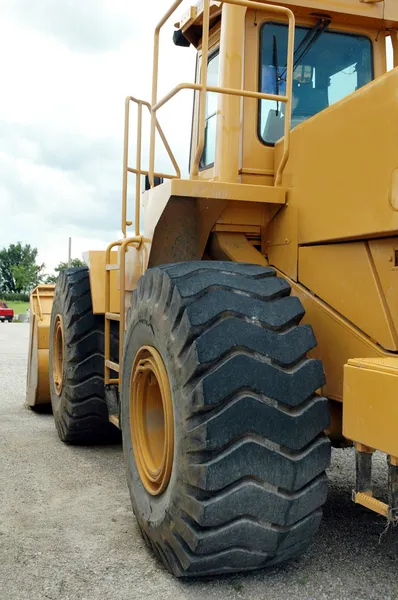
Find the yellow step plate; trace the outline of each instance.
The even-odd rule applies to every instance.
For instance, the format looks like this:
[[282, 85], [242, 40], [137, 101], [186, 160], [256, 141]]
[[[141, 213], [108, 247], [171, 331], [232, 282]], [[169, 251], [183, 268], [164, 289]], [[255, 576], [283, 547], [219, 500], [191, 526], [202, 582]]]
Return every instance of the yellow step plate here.
[[363, 359], [350, 359], [344, 368], [343, 424], [343, 435], [352, 440], [394, 456], [398, 456], [398, 358], [388, 357], [389, 358]]

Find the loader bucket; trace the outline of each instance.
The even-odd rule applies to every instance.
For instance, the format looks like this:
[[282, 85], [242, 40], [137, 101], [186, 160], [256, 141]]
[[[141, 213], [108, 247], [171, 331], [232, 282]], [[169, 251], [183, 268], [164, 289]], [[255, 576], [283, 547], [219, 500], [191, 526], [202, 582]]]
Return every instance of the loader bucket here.
[[51, 313], [55, 289], [55, 285], [39, 285], [31, 292], [30, 301], [30, 325], [29, 348], [27, 379], [27, 403], [31, 408], [50, 403], [49, 374], [49, 340]]

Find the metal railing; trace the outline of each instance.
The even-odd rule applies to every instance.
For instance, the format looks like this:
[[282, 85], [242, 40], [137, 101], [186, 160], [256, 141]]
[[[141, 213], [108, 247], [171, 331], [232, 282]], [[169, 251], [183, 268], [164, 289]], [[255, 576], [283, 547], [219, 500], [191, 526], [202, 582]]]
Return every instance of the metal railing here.
[[[173, 88], [167, 95], [158, 101], [159, 43], [160, 30], [179, 6], [183, 0], [176, 0], [160, 21], [155, 29], [152, 89], [152, 103], [130, 96], [126, 97], [125, 106], [122, 198], [122, 224], [123, 239], [111, 243], [106, 249], [105, 298], [105, 384], [120, 384], [125, 324], [125, 295], [126, 291], [125, 274], [126, 252], [129, 246], [136, 244], [138, 250], [142, 244], [151, 241], [140, 235], [140, 212], [141, 176], [147, 175], [152, 188], [155, 183], [154, 178], [158, 177], [170, 179], [181, 178], [181, 171], [157, 118], [157, 111], [183, 89], [199, 91], [198, 124], [199, 134], [190, 170], [190, 178], [198, 178], [199, 164], [204, 149], [205, 139], [205, 112], [207, 92], [264, 100], [272, 100], [286, 103], [283, 148], [283, 153], [274, 178], [274, 186], [280, 185], [283, 170], [289, 156], [290, 140], [291, 110], [295, 19], [293, 13], [287, 8], [250, 0], [221, 0], [222, 3], [240, 6], [259, 11], [267, 11], [286, 15], [288, 22], [288, 34], [286, 90], [285, 96], [246, 90], [207, 85], [207, 73], [209, 45], [210, 0], [203, 0], [202, 43], [202, 56], [200, 76], [201, 83], [182, 83]], [[174, 174], [156, 172], [154, 168], [156, 131], [158, 133], [175, 170]], [[135, 195], [135, 235], [127, 238], [127, 227], [133, 224], [127, 220], [127, 190], [129, 172], [136, 176]], [[147, 108], [150, 114], [149, 170], [142, 169], [142, 125], [143, 107]], [[137, 104], [136, 164], [134, 168], [129, 166], [130, 102]], [[120, 291], [119, 313], [111, 313], [110, 275], [113, 270], [119, 271]], [[111, 321], [119, 321], [119, 364], [111, 360]], [[111, 264], [111, 250], [119, 247], [119, 264]], [[111, 371], [118, 373], [118, 377], [111, 377]]]
[[[106, 248], [105, 263], [105, 319], [104, 342], [105, 380], [105, 385], [115, 384], [119, 384], [121, 380], [121, 368], [124, 342], [125, 318], [125, 294], [126, 290], [125, 281], [125, 257], [128, 246], [137, 243], [137, 250], [145, 240], [142, 235], [138, 235], [113, 242]], [[119, 305], [119, 313], [111, 313], [110, 275], [113, 270], [119, 271], [120, 292]], [[119, 322], [118, 359], [118, 363], [111, 360], [111, 321], [115, 321]], [[111, 264], [111, 252], [114, 247], [119, 247], [119, 264]], [[110, 373], [111, 370], [119, 373], [119, 377], [115, 377], [111, 378]]]
[[211, 92], [265, 100], [276, 100], [286, 104], [283, 147], [282, 157], [275, 176], [275, 186], [280, 185], [283, 170], [289, 157], [290, 143], [291, 108], [294, 44], [295, 18], [293, 12], [285, 7], [267, 4], [251, 0], [220, 0], [224, 4], [230, 4], [244, 7], [258, 11], [267, 11], [286, 15], [288, 22], [288, 37], [286, 79], [286, 95], [269, 94], [246, 90], [207, 85], [207, 73], [209, 45], [210, 0], [203, 0], [202, 40], [201, 83], [181, 83], [174, 88], [160, 100], [158, 100], [159, 40], [161, 29], [183, 0], [176, 0], [156, 26], [154, 36], [154, 47], [150, 141], [149, 178], [152, 188], [154, 184], [155, 141], [156, 125], [156, 114], [158, 110], [179, 92], [184, 89], [199, 90], [199, 115], [198, 122], [199, 136], [190, 171], [191, 178], [198, 177], [200, 159], [203, 153], [205, 138], [205, 117], [206, 93]]
[[[271, 100], [286, 103], [282, 157], [274, 176], [274, 186], [280, 186], [283, 171], [289, 155], [290, 145], [291, 113], [295, 18], [291, 10], [285, 7], [268, 4], [252, 0], [220, 0], [225, 4], [237, 5], [258, 11], [267, 11], [281, 14], [287, 17], [288, 25], [288, 34], [286, 80], [286, 94], [282, 95], [207, 85], [207, 74], [209, 47], [210, 0], [203, 0], [202, 53], [200, 83], [180, 83], [158, 101], [159, 49], [160, 30], [183, 1], [176, 0], [155, 28], [152, 88], [152, 103], [130, 96], [126, 98], [125, 106], [122, 203], [122, 236], [127, 237], [127, 227], [133, 223], [127, 220], [127, 190], [128, 172], [136, 175], [135, 198], [135, 236], [140, 235], [140, 211], [141, 175], [148, 176], [151, 187], [154, 187], [156, 177], [169, 179], [181, 177], [181, 171], [157, 118], [157, 111], [183, 89], [199, 91], [198, 128], [199, 134], [190, 169], [190, 178], [198, 178], [199, 164], [204, 149], [205, 137], [205, 119], [206, 93], [210, 92], [260, 100]], [[174, 168], [175, 174], [155, 172], [155, 154], [156, 132], [158, 132]], [[149, 162], [149, 171], [142, 169], [142, 106], [147, 108], [151, 116], [150, 131]], [[131, 101], [137, 105], [136, 165], [134, 169], [128, 165], [129, 147], [130, 105]]]
[[[149, 175], [148, 171], [142, 169], [141, 165], [142, 161], [142, 107], [145, 106], [151, 115], [151, 105], [147, 102], [129, 95], [125, 101], [124, 143], [123, 156], [122, 204], [122, 227], [123, 237], [127, 236], [127, 226], [131, 225], [132, 221], [127, 221], [127, 195], [128, 173], [134, 174], [136, 178], [135, 193], [135, 236], [140, 235], [140, 207], [141, 185], [141, 176]], [[130, 102], [137, 104], [137, 125], [136, 148], [136, 164], [135, 168], [129, 167], [128, 163], [129, 159], [129, 139], [130, 117]], [[162, 129], [155, 116], [155, 131], [157, 130], [175, 170], [175, 175], [154, 172], [152, 176], [167, 178], [180, 178], [181, 174], [180, 170]]]
[[[31, 293], [32, 307], [33, 313], [37, 316], [40, 321], [43, 321], [43, 313], [40, 294], [42, 291], [42, 296], [54, 296], [55, 284], [40, 284], [33, 289]], [[36, 307], [35, 304], [35, 299], [36, 301]]]

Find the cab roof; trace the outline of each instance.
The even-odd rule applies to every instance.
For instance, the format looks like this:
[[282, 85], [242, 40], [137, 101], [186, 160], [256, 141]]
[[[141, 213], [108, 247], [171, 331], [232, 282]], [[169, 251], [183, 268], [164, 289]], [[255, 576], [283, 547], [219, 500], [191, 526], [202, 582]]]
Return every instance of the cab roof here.
[[[288, 7], [299, 17], [308, 17], [320, 12], [328, 14], [332, 21], [371, 28], [393, 28], [398, 26], [398, 0], [286, 0], [280, 1], [268, 0], [264, 3]], [[175, 25], [183, 34], [186, 39], [196, 47], [199, 45], [202, 34], [203, 1], [201, 0], [186, 11]], [[210, 0], [210, 29], [221, 19], [221, 10], [222, 2], [215, 0]]]

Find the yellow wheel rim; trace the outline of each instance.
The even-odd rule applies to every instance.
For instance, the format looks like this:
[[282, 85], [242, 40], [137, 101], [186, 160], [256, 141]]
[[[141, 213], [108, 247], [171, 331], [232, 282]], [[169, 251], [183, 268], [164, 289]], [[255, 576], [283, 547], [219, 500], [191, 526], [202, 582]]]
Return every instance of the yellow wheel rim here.
[[169, 482], [173, 463], [174, 439], [173, 409], [169, 381], [163, 361], [158, 351], [150, 346], [142, 346], [137, 353], [133, 365], [130, 384], [130, 426], [133, 449], [137, 466], [141, 480], [146, 490], [152, 495], [158, 495], [164, 492]]
[[54, 386], [57, 395], [61, 394], [63, 383], [64, 355], [64, 344], [63, 323], [62, 316], [58, 314], [56, 317], [54, 326], [53, 343], [52, 354], [53, 358], [52, 363], [52, 371]]

